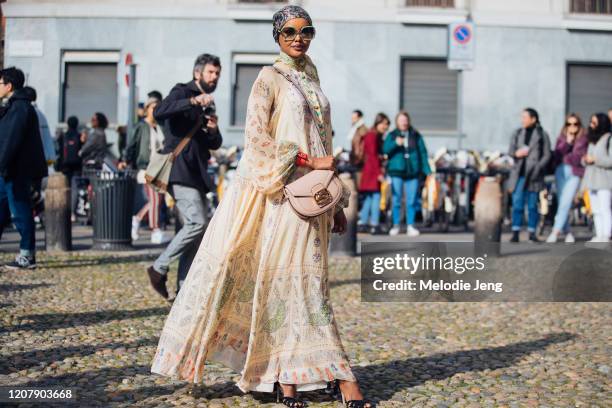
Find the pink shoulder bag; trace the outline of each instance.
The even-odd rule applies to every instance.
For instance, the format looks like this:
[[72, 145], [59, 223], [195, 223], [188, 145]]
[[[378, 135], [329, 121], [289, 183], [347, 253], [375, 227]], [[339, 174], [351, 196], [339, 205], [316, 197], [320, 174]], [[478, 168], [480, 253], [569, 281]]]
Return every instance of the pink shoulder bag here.
[[[329, 170], [315, 169], [284, 186], [284, 194], [288, 199], [291, 206], [298, 216], [304, 219], [315, 217], [333, 209], [335, 205], [339, 202], [342, 192], [342, 184], [335, 171]], [[316, 118], [313, 109], [300, 86], [293, 81], [289, 76], [273, 65], [274, 69], [298, 89], [309, 106], [314, 121]], [[324, 146], [321, 146], [324, 152]]]

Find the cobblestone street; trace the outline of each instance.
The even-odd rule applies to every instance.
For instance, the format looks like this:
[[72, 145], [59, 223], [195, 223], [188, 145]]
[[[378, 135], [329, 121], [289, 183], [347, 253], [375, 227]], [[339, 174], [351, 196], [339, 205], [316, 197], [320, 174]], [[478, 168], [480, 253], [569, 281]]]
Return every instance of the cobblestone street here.
[[[331, 297], [344, 344], [366, 396], [378, 402], [379, 406], [465, 407], [524, 407], [612, 407], [610, 366], [612, 322], [612, 304], [601, 303], [360, 303], [359, 258], [335, 258], [330, 269]], [[37, 271], [0, 272], [0, 384], [35, 387], [56, 386], [75, 388], [80, 406], [165, 406], [230, 407], [276, 406], [270, 394], [243, 394], [234, 384], [237, 374], [217, 365], [209, 365], [204, 386], [189, 394], [187, 384], [150, 374], [149, 367], [169, 305], [149, 288], [144, 269], [153, 257], [153, 253], [104, 254], [89, 253], [49, 256], [41, 252]], [[302, 394], [314, 406], [340, 406], [322, 391]], [[174, 287], [172, 271], [169, 287]], [[2, 262], [10, 256], [2, 254]]]

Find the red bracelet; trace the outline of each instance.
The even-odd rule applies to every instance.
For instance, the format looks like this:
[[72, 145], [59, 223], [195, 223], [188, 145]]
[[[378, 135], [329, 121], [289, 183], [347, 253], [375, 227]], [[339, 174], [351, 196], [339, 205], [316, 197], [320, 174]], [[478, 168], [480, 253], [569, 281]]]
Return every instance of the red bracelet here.
[[297, 166], [306, 166], [308, 162], [308, 156], [307, 154], [300, 151], [297, 155], [296, 157], [296, 161], [295, 162]]

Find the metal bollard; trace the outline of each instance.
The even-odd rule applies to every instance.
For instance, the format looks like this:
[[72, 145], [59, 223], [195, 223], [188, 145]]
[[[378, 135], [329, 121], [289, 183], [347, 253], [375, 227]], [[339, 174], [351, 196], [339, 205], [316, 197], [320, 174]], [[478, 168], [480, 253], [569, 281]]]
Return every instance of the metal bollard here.
[[47, 186], [45, 193], [45, 247], [47, 251], [70, 251], [72, 248], [70, 197], [70, 189], [67, 178], [63, 173], [54, 173], [48, 177]]
[[500, 255], [502, 220], [502, 194], [500, 180], [496, 177], [481, 177], [478, 183], [477, 190], [475, 196], [474, 216], [475, 220], [474, 235], [474, 241], [475, 249], [478, 254], [486, 254], [496, 256]]
[[340, 173], [339, 176], [342, 182], [349, 188], [351, 192], [349, 200], [349, 206], [344, 210], [347, 220], [347, 228], [345, 233], [341, 235], [337, 234], [332, 234], [330, 241], [330, 255], [336, 255], [353, 256], [356, 254], [357, 234], [357, 223], [358, 203], [357, 192], [355, 188], [355, 184], [350, 173]]

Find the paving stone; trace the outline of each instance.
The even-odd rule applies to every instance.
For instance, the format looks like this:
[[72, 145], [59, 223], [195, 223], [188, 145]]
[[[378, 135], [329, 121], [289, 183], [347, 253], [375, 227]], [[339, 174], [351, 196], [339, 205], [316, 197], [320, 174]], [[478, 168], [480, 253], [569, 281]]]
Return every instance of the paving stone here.
[[[331, 300], [343, 343], [363, 392], [381, 407], [610, 407], [610, 352], [609, 335], [612, 331], [612, 303], [360, 303], [359, 259], [330, 258]], [[0, 385], [74, 387], [80, 400], [93, 407], [162, 407], [185, 406], [208, 407], [277, 407], [271, 394], [253, 393], [243, 394], [234, 385], [240, 374], [217, 364], [208, 364], [199, 396], [186, 395], [187, 383], [151, 374], [150, 366], [169, 307], [149, 286], [145, 270], [152, 258], [151, 254], [108, 254], [92, 252], [49, 255], [41, 251], [38, 270], [0, 273]], [[322, 391], [311, 391], [301, 395], [314, 407], [335, 407], [339, 404]], [[175, 287], [175, 264], [168, 287]], [[7, 262], [13, 256], [0, 253], [0, 261]]]

